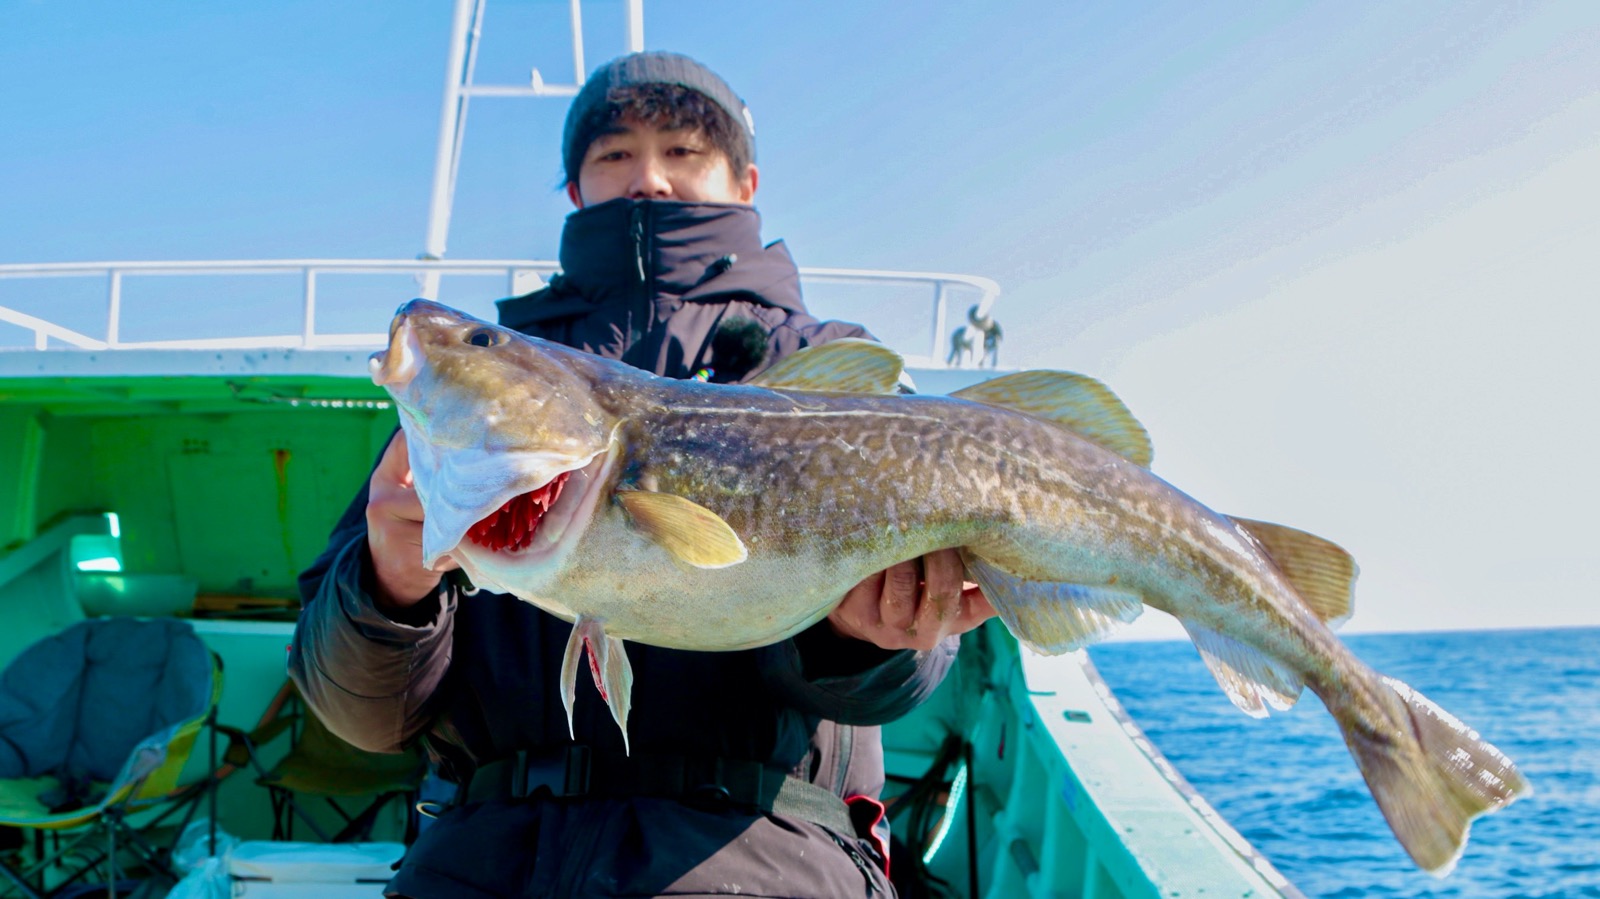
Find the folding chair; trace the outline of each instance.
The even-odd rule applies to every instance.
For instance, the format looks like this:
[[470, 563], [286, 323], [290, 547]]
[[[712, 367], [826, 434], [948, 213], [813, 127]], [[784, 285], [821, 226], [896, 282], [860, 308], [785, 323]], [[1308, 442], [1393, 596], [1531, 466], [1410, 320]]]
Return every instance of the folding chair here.
[[[256, 782], [270, 792], [274, 817], [273, 840], [292, 840], [296, 817], [324, 842], [368, 841], [381, 811], [393, 801], [401, 801], [405, 810], [405, 844], [415, 839], [417, 823], [414, 807], [427, 764], [415, 749], [400, 754], [372, 753], [360, 749], [332, 734], [306, 705], [291, 681], [286, 681], [252, 732], [221, 726], [217, 729], [229, 737], [229, 746], [223, 757], [224, 767], [249, 765], [259, 774]], [[343, 824], [332, 834], [296, 797], [321, 797]], [[275, 763], [268, 765], [261, 750], [287, 731], [290, 737], [287, 753]]]
[[112, 618], [84, 620], [23, 650], [0, 674], [0, 824], [34, 832], [34, 848], [15, 865], [0, 861], [0, 874], [29, 899], [55, 894], [97, 870], [113, 893], [123, 873], [122, 856], [130, 853], [147, 868], [170, 875], [170, 847], [153, 845], [149, 834], [180, 810], [186, 824], [212, 779], [180, 788], [178, 779], [202, 728], [213, 721], [222, 686], [220, 661], [185, 622], [173, 619]]

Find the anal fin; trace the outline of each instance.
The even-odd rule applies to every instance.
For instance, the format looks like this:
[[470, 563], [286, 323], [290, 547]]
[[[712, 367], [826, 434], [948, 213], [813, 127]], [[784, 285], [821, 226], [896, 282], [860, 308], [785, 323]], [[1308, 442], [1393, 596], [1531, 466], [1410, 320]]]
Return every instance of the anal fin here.
[[590, 672], [597, 688], [622, 732], [625, 752], [629, 751], [627, 720], [631, 705], [632, 672], [623, 641], [605, 634], [602, 620], [580, 615], [575, 622], [564, 653], [561, 669], [561, 696], [569, 725], [569, 736], [576, 740], [573, 713], [578, 676], [584, 655], [588, 655]]
[[1054, 655], [1075, 650], [1095, 642], [1121, 626], [1136, 619], [1144, 610], [1140, 594], [1105, 586], [1033, 581], [1019, 578], [969, 553], [962, 553], [968, 572], [979, 585], [1013, 636], [1030, 649], [1045, 655]]
[[1267, 717], [1269, 707], [1282, 711], [1296, 704], [1304, 683], [1294, 672], [1265, 654], [1232, 638], [1185, 620], [1184, 626], [1209, 669], [1231, 701], [1240, 709], [1255, 718]]

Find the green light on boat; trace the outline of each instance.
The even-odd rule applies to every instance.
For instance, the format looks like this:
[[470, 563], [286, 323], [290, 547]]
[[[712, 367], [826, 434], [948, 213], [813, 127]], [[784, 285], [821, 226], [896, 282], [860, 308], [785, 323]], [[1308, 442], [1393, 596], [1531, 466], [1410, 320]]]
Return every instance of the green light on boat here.
[[70, 561], [75, 570], [85, 572], [119, 572], [123, 571], [120, 538], [120, 521], [116, 513], [103, 513], [107, 533], [89, 533], [72, 536], [70, 546]]
[[923, 855], [923, 865], [931, 863], [949, 833], [960, 805], [966, 786], [968, 770], [964, 763], [959, 769], [952, 784], [945, 810], [933, 839]]

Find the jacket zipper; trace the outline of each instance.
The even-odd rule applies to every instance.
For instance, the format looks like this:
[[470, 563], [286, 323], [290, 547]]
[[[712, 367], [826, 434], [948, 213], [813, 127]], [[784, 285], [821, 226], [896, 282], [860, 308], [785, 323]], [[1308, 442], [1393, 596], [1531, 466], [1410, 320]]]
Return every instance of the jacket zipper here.
[[[650, 251], [649, 231], [646, 227], [644, 206], [636, 203], [630, 213], [630, 229], [634, 247], [636, 269], [640, 286], [640, 300], [628, 314], [628, 337], [624, 352], [642, 338], [650, 310], [651, 293], [648, 266]], [[635, 322], [635, 316], [641, 316], [639, 321]]]

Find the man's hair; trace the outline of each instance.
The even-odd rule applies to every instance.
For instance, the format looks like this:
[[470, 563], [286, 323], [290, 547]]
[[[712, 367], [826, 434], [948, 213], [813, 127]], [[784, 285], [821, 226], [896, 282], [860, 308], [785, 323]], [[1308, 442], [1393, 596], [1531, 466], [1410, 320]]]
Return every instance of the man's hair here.
[[621, 127], [627, 119], [658, 130], [698, 130], [727, 160], [736, 179], [752, 161], [751, 145], [743, 130], [720, 105], [696, 90], [673, 84], [652, 83], [617, 87], [608, 91], [603, 102], [596, 104], [574, 123], [564, 158], [566, 184], [576, 183], [588, 147], [597, 139]]

